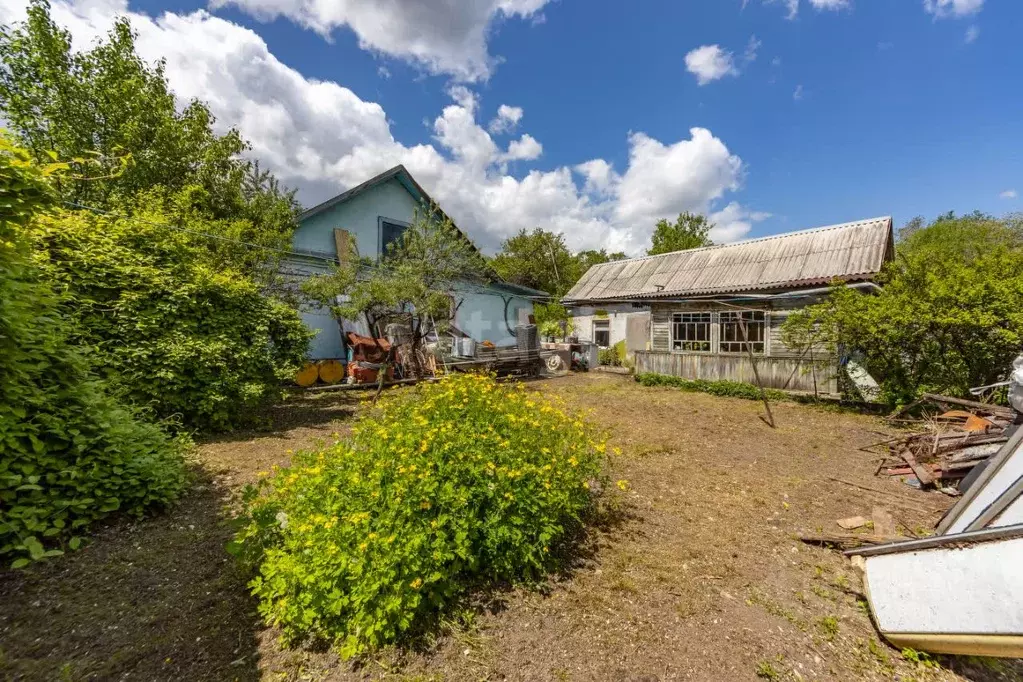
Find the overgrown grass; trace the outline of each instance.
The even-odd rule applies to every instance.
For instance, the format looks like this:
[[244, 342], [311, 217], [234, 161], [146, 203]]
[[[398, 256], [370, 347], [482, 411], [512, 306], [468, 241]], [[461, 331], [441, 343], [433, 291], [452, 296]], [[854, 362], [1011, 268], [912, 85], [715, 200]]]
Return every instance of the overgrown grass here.
[[[661, 386], [678, 388], [686, 391], [707, 393], [714, 395], [752, 400], [761, 400], [761, 388], [751, 384], [726, 380], [714, 381], [699, 379], [687, 379], [675, 376], [652, 373], [642, 373], [636, 375], [636, 380], [643, 386]], [[768, 400], [795, 400], [802, 397], [775, 389], [765, 389]]]

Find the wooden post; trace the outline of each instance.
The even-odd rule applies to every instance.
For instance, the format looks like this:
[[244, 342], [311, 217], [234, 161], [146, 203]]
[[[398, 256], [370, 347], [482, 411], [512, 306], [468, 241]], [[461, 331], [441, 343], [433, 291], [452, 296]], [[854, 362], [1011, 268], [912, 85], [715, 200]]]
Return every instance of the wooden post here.
[[740, 328], [742, 332], [756, 382], [760, 390], [767, 415], [767, 419], [765, 421], [771, 428], [775, 428], [775, 423], [768, 399], [764, 388], [760, 379], [755, 359], [748, 336], [746, 324], [742, 317], [742, 313], [740, 310], [738, 317]]

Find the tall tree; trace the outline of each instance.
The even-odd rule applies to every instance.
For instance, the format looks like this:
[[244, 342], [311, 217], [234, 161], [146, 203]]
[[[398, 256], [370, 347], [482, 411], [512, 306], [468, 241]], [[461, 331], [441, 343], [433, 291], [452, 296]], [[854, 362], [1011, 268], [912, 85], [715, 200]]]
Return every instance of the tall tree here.
[[948, 213], [905, 236], [897, 245], [897, 259], [885, 266], [878, 280], [883, 290], [870, 296], [839, 286], [825, 302], [791, 315], [782, 330], [789, 344], [798, 347], [816, 339], [837, 351], [839, 346], [862, 353], [867, 368], [881, 386], [883, 399], [892, 404], [908, 402], [924, 391], [968, 397], [969, 387], [991, 384], [1007, 376], [1013, 359], [1023, 347], [1023, 317], [1018, 302], [1023, 299], [1023, 231], [1018, 223], [975, 213], [960, 218]]
[[623, 252], [617, 252], [607, 253], [604, 248], [599, 250], [585, 250], [580, 252], [575, 256], [578, 262], [580, 277], [588, 271], [592, 266], [618, 260], [626, 259], [627, 255]]
[[536, 228], [532, 232], [522, 229], [519, 233], [503, 242], [501, 251], [490, 262], [501, 277], [510, 282], [538, 289], [559, 297], [565, 294], [582, 274], [579, 262], [566, 245], [563, 235]]
[[713, 245], [709, 237], [709, 232], [714, 226], [704, 215], [691, 213], [687, 211], [680, 214], [674, 223], [664, 219], [657, 222], [652, 238], [652, 246], [647, 250], [648, 255], [655, 255], [677, 251]]
[[52, 21], [46, 0], [30, 0], [27, 21], [15, 27], [0, 27], [0, 115], [39, 162], [49, 161], [54, 153], [62, 160], [89, 160], [90, 171], [61, 178], [56, 188], [62, 201], [105, 209], [131, 210], [137, 195], [160, 188], [169, 195], [189, 189], [189, 204], [213, 218], [247, 218], [252, 224], [249, 240], [282, 242], [296, 226], [297, 208], [293, 193], [279, 186], [273, 178], [240, 156], [249, 147], [234, 128], [219, 136], [213, 129], [215, 120], [205, 104], [194, 99], [179, 111], [165, 76], [163, 61], [150, 66], [136, 54], [135, 35], [127, 19], [118, 19], [106, 37], [87, 51], [73, 51], [70, 33]]

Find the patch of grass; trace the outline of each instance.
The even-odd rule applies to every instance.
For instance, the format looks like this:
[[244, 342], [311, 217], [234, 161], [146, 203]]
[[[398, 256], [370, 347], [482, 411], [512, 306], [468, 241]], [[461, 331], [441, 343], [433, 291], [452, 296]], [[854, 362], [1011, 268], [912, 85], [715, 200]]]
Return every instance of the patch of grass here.
[[757, 677], [769, 680], [779, 680], [781, 677], [781, 673], [776, 669], [771, 661], [765, 660], [759, 662], [755, 670]]
[[840, 631], [837, 617], [832, 616], [828, 616], [820, 618], [815, 622], [818, 629], [827, 641], [833, 641], [838, 635]]
[[[756, 386], [747, 383], [731, 381], [711, 381], [700, 379], [686, 379], [674, 376], [652, 373], [641, 373], [636, 375], [636, 381], [645, 386], [664, 386], [678, 388], [686, 391], [707, 393], [713, 395], [746, 399], [751, 400], [761, 400], [761, 390]], [[766, 395], [769, 400], [792, 400], [796, 397], [786, 392], [774, 389], [766, 389]]]
[[887, 652], [884, 649], [883, 645], [879, 644], [877, 640], [871, 638], [867, 643], [867, 647], [869, 652], [880, 665], [886, 669], [891, 669], [891, 662]]
[[940, 666], [935, 659], [925, 652], [918, 651], [912, 648], [907, 647], [901, 651], [901, 655], [904, 660], [915, 664], [919, 667], [926, 668], [939, 668]]
[[750, 596], [746, 601], [747, 605], [757, 605], [762, 607], [770, 614], [783, 618], [795, 626], [801, 631], [807, 631], [807, 624], [790, 611], [774, 600], [767, 596], [762, 594], [755, 590], [751, 590]]
[[811, 586], [811, 590], [814, 594], [823, 599], [831, 601], [836, 601], [836, 596], [831, 592], [825, 588], [817, 584]]

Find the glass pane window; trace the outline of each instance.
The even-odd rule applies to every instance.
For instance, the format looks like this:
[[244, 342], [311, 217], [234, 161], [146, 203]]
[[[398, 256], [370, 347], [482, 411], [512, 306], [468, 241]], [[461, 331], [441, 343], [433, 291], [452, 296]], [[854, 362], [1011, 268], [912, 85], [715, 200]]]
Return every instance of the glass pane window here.
[[608, 320], [595, 320], [593, 323], [593, 341], [597, 346], [605, 348], [610, 346], [610, 324]]
[[672, 317], [672, 327], [671, 346], [672, 350], [681, 351], [711, 352], [711, 334], [712, 314], [708, 312], [695, 312], [693, 313], [674, 313]]
[[747, 351], [741, 324], [745, 324], [749, 343], [754, 353], [765, 353], [766, 317], [764, 311], [730, 311], [720, 313], [720, 326], [719, 351], [725, 353], [739, 353]]
[[402, 236], [408, 225], [399, 223], [386, 221], [381, 221], [380, 226], [381, 257], [387, 256], [391, 250], [398, 247]]

